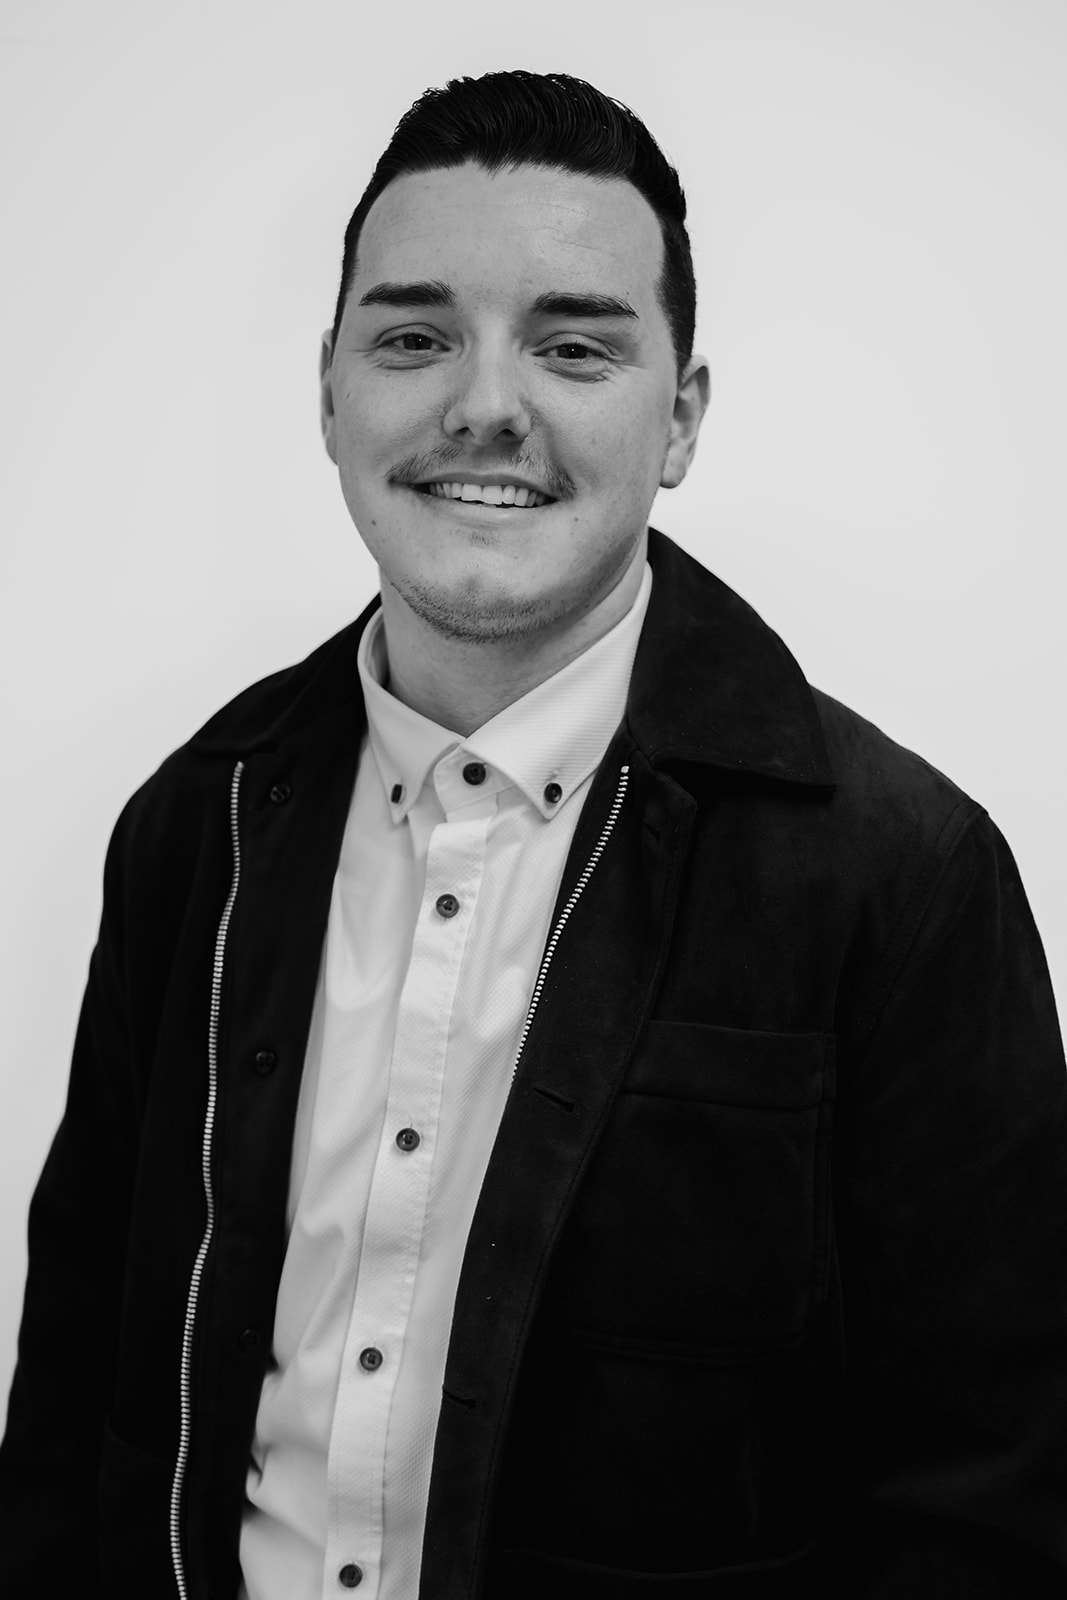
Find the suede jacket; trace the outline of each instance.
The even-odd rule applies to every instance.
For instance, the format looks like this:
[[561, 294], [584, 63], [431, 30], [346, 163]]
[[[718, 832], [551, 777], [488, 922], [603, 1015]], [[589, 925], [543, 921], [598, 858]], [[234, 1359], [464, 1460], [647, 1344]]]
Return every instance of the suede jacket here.
[[[984, 811], [935, 770], [807, 683], [786, 648], [743, 601], [661, 535], [651, 536], [654, 585], [623, 722], [592, 784], [558, 893], [556, 939], [484, 1182], [459, 1283], [434, 1453], [420, 1600], [806, 1596], [813, 1581], [852, 1600], [1062, 1596], [1067, 1590], [1067, 1086], [1048, 972], [1011, 854]], [[355, 650], [369, 612], [302, 663], [244, 692], [161, 767], [123, 810], [108, 854], [102, 924], [78, 1031], [66, 1110], [31, 1205], [29, 1281], [0, 1473], [0, 1594], [7, 1600], [235, 1600], [245, 1479], [282, 1265], [293, 1123], [327, 911], [364, 725]]]

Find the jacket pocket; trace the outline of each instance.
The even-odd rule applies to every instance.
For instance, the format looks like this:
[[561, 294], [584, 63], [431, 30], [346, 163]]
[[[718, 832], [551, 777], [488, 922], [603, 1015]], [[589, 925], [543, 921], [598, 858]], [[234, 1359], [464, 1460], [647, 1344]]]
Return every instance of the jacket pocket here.
[[634, 1571], [569, 1559], [534, 1550], [505, 1550], [499, 1577], [487, 1584], [487, 1600], [533, 1600], [549, 1591], [556, 1600], [621, 1600], [632, 1595], [635, 1600], [651, 1600], [656, 1595], [725, 1600], [736, 1595], [737, 1600], [794, 1600], [801, 1588], [820, 1578], [818, 1552], [813, 1544], [780, 1557], [708, 1570], [657, 1572]]
[[555, 1313], [581, 1341], [616, 1351], [686, 1360], [742, 1359], [798, 1344], [826, 1289], [830, 1113], [833, 1091], [833, 1038], [827, 1035], [762, 1032], [657, 1020], [648, 1025], [575, 1200], [553, 1270], [550, 1297]]
[[107, 1421], [104, 1431], [98, 1484], [101, 1590], [110, 1600], [137, 1600], [176, 1593], [170, 1555], [169, 1532], [169, 1508], [173, 1463], [152, 1455], [118, 1436]]

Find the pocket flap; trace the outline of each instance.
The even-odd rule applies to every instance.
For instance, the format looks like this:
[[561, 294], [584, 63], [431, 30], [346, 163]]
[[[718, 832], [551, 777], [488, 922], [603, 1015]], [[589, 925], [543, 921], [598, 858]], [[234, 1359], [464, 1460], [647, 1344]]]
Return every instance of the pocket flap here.
[[684, 1022], [651, 1020], [623, 1086], [626, 1092], [766, 1109], [805, 1109], [833, 1098], [834, 1035], [819, 1033], [777, 1033]]

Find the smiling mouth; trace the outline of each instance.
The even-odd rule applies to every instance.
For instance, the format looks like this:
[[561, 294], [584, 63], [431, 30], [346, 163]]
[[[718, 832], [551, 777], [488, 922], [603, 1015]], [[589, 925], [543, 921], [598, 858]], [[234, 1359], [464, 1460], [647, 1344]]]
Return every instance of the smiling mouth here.
[[412, 486], [417, 492], [434, 498], [451, 500], [471, 504], [481, 504], [499, 507], [535, 508], [552, 503], [552, 497], [537, 490], [516, 484], [478, 484], [461, 481], [418, 483]]

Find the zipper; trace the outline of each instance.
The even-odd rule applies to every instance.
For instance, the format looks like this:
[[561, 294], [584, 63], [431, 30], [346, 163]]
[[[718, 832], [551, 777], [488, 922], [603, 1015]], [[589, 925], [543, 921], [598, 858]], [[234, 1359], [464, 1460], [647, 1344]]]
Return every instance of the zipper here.
[[218, 1063], [217, 1048], [225, 948], [240, 879], [241, 855], [238, 819], [238, 800], [244, 764], [241, 760], [235, 766], [230, 787], [229, 812], [233, 867], [229, 892], [218, 926], [215, 944], [208, 1029], [208, 1090], [202, 1143], [201, 1166], [206, 1208], [205, 1229], [192, 1271], [186, 1305], [180, 1365], [180, 1437], [170, 1497], [170, 1546], [173, 1571], [180, 1600], [189, 1600], [181, 1544], [182, 1497], [191, 1441], [191, 1372], [193, 1339], [203, 1270], [215, 1228], [215, 1205], [211, 1168], [212, 1147], [217, 1097]]
[[618, 786], [612, 806], [592, 853], [559, 915], [546, 946], [519, 1041], [512, 1076], [514, 1082], [527, 1040], [541, 997], [549, 968], [561, 935], [568, 920], [590, 879], [602, 855], [617, 821], [628, 786], [630, 767], [626, 765], [620, 769]]

